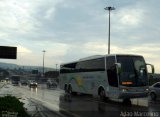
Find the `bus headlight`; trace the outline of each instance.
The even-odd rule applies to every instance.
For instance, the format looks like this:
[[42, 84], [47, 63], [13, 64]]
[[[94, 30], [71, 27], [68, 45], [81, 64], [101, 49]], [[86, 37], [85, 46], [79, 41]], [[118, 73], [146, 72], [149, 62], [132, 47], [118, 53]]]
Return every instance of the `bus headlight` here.
[[122, 89], [122, 92], [126, 92], [128, 90], [126, 89]]

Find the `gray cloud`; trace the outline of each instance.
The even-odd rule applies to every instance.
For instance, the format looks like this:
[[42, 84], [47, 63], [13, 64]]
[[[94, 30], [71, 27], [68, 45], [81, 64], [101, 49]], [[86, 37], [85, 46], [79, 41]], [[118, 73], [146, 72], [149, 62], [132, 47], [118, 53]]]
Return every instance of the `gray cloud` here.
[[[83, 0], [79, 1], [71, 0], [33, 0], [15, 0], [11, 1], [7, 0], [0, 1], [0, 39], [3, 45], [18, 45], [27, 49], [33, 53], [29, 53], [34, 59], [27, 58], [25, 55], [21, 58], [25, 58], [26, 62], [21, 62], [21, 59], [18, 60], [20, 64], [24, 63], [25, 64], [30, 63], [34, 64], [34, 61], [41, 56], [42, 53], [41, 50], [46, 49], [49, 55], [48, 58], [47, 65], [51, 65], [51, 61], [52, 63], [59, 62], [57, 63], [75, 60], [94, 54], [106, 54], [106, 50], [108, 38], [108, 11], [105, 11], [103, 8], [109, 5], [116, 7], [116, 10], [111, 12], [111, 47], [114, 52], [119, 52], [123, 51], [127, 53], [137, 53], [142, 54], [147, 57], [147, 60], [153, 62], [149, 56], [158, 55], [154, 57], [158, 63], [157, 58], [160, 57], [158, 54], [159, 50], [156, 50], [158, 47], [157, 43], [159, 43], [160, 31], [160, 25], [159, 20], [160, 16], [159, 12], [160, 8], [158, 3], [160, 3], [158, 0], [148, 0], [146, 3], [146, 0], [133, 0], [135, 1], [127, 0], [101, 0], [103, 1], [95, 0]], [[35, 62], [35, 64], [40, 64], [42, 62], [40, 60]], [[160, 68], [156, 66], [156, 68], [160, 70]], [[150, 48], [155, 48], [151, 50]]]

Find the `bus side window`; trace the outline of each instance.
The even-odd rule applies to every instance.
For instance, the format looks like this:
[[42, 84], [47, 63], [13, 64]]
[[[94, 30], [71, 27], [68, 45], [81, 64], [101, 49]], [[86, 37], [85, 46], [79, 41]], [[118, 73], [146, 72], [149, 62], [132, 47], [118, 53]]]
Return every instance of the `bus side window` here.
[[99, 58], [97, 59], [89, 60], [78, 62], [76, 66], [76, 69], [80, 71], [78, 72], [90, 72], [101, 71], [105, 71], [105, 66], [104, 61], [105, 63], [104, 58]]
[[76, 71], [75, 67], [77, 63], [69, 63], [71, 64], [61, 65], [60, 68], [61, 68], [60, 71], [61, 74], [66, 73], [72, 73], [76, 72]]
[[115, 61], [115, 57], [113, 56], [109, 57], [107, 57], [106, 64], [107, 68], [107, 72], [109, 85], [114, 87], [118, 87], [118, 82], [116, 68]]

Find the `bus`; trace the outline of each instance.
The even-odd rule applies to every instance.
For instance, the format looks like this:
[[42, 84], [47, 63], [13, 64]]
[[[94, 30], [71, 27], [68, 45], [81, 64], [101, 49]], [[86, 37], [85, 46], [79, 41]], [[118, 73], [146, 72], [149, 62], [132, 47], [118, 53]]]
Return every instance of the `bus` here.
[[18, 75], [13, 75], [12, 77], [11, 75], [11, 80], [13, 85], [15, 86], [19, 86], [20, 78], [20, 76]]
[[100, 97], [103, 100], [107, 98], [126, 99], [137, 98], [146, 97], [148, 94], [149, 87], [148, 78], [148, 73], [147, 66], [151, 66], [152, 73], [154, 73], [154, 66], [150, 64], [146, 64], [145, 60], [144, 60], [143, 56], [139, 55], [117, 54], [112, 54], [108, 55], [98, 55], [85, 58], [81, 59], [80, 60], [60, 65], [60, 73], [59, 82], [60, 88], [73, 93], [80, 93], [96, 95]]

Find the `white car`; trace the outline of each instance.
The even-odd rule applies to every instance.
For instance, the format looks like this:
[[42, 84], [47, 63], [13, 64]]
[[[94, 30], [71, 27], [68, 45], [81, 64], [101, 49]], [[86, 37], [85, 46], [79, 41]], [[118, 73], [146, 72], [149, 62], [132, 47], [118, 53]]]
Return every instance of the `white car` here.
[[38, 85], [36, 81], [32, 80], [31, 79], [28, 83], [28, 86], [31, 88], [36, 88]]
[[48, 80], [46, 86], [47, 84], [47, 88], [56, 88], [57, 86], [57, 82], [53, 80]]
[[160, 82], [158, 82], [149, 87], [150, 93], [149, 93], [152, 100], [155, 100], [160, 97]]

